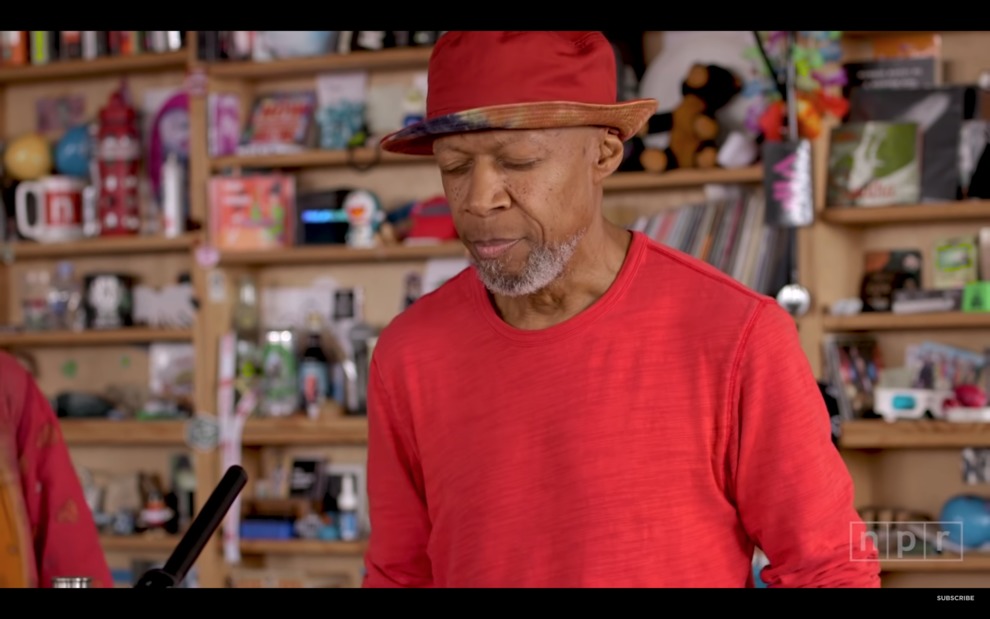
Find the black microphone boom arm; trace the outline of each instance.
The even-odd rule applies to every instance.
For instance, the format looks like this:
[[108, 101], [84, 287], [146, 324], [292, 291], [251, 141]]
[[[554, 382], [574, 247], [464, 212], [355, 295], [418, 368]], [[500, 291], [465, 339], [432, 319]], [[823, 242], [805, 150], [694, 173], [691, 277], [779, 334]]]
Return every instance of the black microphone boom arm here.
[[180, 585], [208, 542], [219, 528], [232, 505], [247, 483], [248, 477], [244, 468], [238, 465], [234, 465], [229, 468], [184, 534], [163, 567], [150, 569], [135, 584], [134, 588], [172, 588]]

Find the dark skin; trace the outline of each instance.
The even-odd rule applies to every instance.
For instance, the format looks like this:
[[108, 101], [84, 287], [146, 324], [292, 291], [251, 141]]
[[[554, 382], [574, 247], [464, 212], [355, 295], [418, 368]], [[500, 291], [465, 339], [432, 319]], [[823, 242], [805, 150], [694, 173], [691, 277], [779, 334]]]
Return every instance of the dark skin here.
[[[533, 247], [565, 242], [581, 231], [585, 231], [565, 272], [547, 287], [531, 295], [513, 297], [491, 294], [493, 303], [501, 318], [512, 327], [528, 330], [542, 329], [564, 322], [592, 305], [613, 283], [623, 263], [632, 238], [630, 232], [608, 221], [602, 212], [603, 181], [619, 167], [623, 157], [623, 143], [615, 134], [600, 128], [582, 127], [548, 130], [507, 130], [466, 133], [441, 137], [434, 142], [434, 151], [456, 229], [475, 260], [493, 259], [490, 254], [497, 251], [505, 273], [520, 274]], [[492, 246], [486, 250], [483, 246], [486, 241]]]

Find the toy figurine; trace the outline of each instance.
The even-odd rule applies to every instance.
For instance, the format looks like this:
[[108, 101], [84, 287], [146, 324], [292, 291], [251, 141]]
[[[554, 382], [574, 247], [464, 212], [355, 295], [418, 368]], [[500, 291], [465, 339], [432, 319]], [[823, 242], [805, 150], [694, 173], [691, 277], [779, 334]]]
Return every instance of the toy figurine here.
[[346, 238], [347, 245], [351, 247], [369, 248], [377, 246], [377, 239], [376, 234], [383, 212], [375, 195], [367, 190], [356, 190], [347, 195], [343, 203], [342, 207], [346, 214], [349, 226]]
[[99, 184], [97, 207], [101, 235], [131, 235], [140, 233], [141, 221], [138, 184], [141, 157], [140, 140], [136, 110], [127, 102], [124, 85], [112, 94], [106, 106], [100, 110], [96, 140], [96, 154]]

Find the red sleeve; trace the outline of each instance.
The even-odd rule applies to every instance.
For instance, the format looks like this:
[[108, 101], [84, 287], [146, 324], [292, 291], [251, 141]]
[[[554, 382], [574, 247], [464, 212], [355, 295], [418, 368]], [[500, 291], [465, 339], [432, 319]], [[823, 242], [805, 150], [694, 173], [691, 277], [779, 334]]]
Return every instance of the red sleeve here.
[[113, 586], [112, 577], [99, 541], [98, 530], [84, 497], [83, 490], [62, 435], [58, 420], [48, 402], [32, 380], [26, 374], [23, 405], [17, 436], [22, 483], [27, 511], [32, 530], [37, 567], [38, 587], [51, 587], [52, 578], [60, 576], [86, 576], [92, 578], [92, 588], [108, 588]]
[[426, 551], [431, 528], [425, 500], [422, 472], [419, 466], [417, 451], [410, 428], [411, 422], [400, 408], [394, 407], [386, 388], [377, 359], [372, 359], [368, 389], [368, 412], [369, 432], [368, 455], [368, 495], [371, 532], [365, 562], [366, 570], [363, 587], [429, 587], [433, 584], [431, 563]]
[[832, 442], [829, 416], [822, 396], [799, 341], [793, 318], [770, 300], [758, 308], [740, 347], [733, 388], [736, 400], [737, 451], [734, 464], [734, 492], [742, 522], [755, 544], [764, 551], [770, 562], [760, 575], [769, 587], [818, 587], [871, 588], [880, 586], [877, 553], [867, 536], [867, 547], [860, 546], [864, 526], [854, 506], [853, 485], [847, 467]]

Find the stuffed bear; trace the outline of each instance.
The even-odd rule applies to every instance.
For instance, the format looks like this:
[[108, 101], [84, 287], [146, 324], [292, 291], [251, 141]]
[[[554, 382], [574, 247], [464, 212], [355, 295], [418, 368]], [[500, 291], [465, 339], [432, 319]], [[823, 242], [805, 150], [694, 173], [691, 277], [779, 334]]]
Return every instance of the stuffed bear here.
[[645, 171], [660, 172], [680, 168], [711, 168], [717, 166], [718, 146], [716, 142], [720, 127], [714, 115], [742, 91], [742, 83], [739, 77], [730, 70], [717, 65], [697, 63], [691, 67], [682, 85], [682, 100], [673, 110], [659, 113], [652, 117], [641, 132], [644, 137], [669, 132], [669, 144], [663, 149], [645, 147], [639, 155], [639, 161]]

